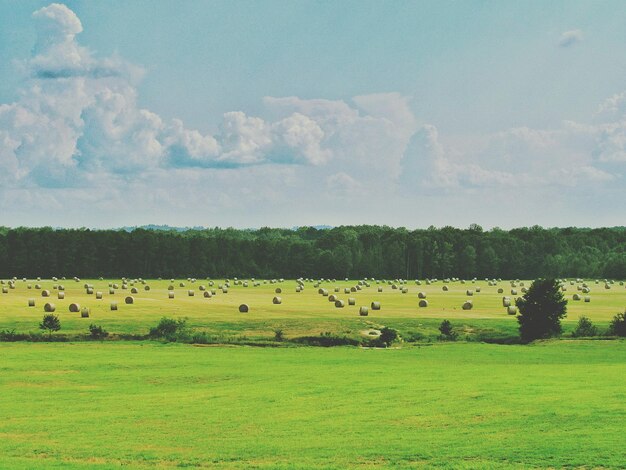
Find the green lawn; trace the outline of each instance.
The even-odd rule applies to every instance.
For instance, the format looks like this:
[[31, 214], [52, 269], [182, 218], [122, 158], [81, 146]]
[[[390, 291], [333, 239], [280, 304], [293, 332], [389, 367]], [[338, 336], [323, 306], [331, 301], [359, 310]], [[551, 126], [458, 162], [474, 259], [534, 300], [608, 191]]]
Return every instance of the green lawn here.
[[561, 340], [525, 346], [505, 346], [469, 343], [445, 343], [399, 349], [205, 347], [147, 342], [85, 343], [0, 343], [0, 468], [80, 468], [216, 466], [223, 468], [448, 468], [624, 468], [626, 457], [623, 439], [626, 426], [626, 341], [566, 341]]
[[[199, 285], [208, 286], [208, 281], [202, 280], [179, 287], [180, 280], [175, 280], [175, 299], [168, 299], [168, 281], [147, 280], [151, 289], [147, 292], [139, 282], [134, 305], [124, 305], [124, 297], [130, 294], [128, 290], [118, 289], [110, 296], [108, 285], [119, 280], [58, 281], [66, 287], [66, 299], [58, 300], [51, 280], [40, 281], [42, 288], [51, 290], [52, 298], [41, 298], [41, 291], [34, 288], [36, 281], [19, 282], [6, 294], [0, 294], [0, 330], [14, 329], [18, 332], [36, 331], [43, 314], [43, 306], [46, 301], [55, 302], [62, 324], [62, 334], [86, 334], [89, 323], [97, 323], [113, 334], [128, 334], [143, 335], [163, 317], [186, 317], [193, 328], [224, 337], [244, 337], [254, 339], [272, 339], [274, 328], [283, 328], [287, 338], [329, 331], [355, 337], [371, 326], [391, 326], [399, 329], [403, 337], [415, 332], [436, 335], [438, 323], [450, 318], [464, 336], [482, 330], [509, 335], [517, 335], [516, 317], [508, 315], [502, 305], [502, 295], [510, 295], [510, 282], [503, 281], [494, 287], [484, 281], [448, 284], [450, 290], [444, 293], [442, 281], [427, 285], [406, 284], [410, 292], [405, 294], [385, 284], [380, 294], [376, 282], [356, 293], [344, 294], [344, 288], [354, 286], [356, 281], [325, 282], [321, 285], [347, 303], [345, 308], [336, 308], [327, 298], [318, 294], [312, 283], [307, 283], [303, 292], [295, 293], [296, 281], [247, 287], [232, 285], [226, 295], [219, 291], [210, 299], [203, 298]], [[609, 291], [603, 285], [588, 281], [592, 289], [590, 303], [571, 300], [577, 286], [567, 285], [568, 316], [564, 322], [565, 331], [571, 330], [580, 315], [586, 315], [605, 330], [609, 320], [626, 306], [626, 288], [616, 282]], [[382, 303], [381, 311], [370, 311], [368, 317], [358, 317], [358, 307], [376, 300]], [[81, 319], [80, 314], [68, 312], [68, 307], [73, 301], [91, 309], [90, 319]], [[94, 295], [87, 295], [83, 287], [85, 283], [93, 284], [94, 292], [101, 291], [104, 299], [98, 301]], [[418, 308], [418, 292], [426, 292], [429, 307]], [[275, 306], [272, 302], [277, 287], [282, 289], [282, 304]], [[475, 305], [472, 310], [462, 310], [461, 305], [469, 297]], [[242, 302], [251, 306], [248, 314], [240, 314], [237, 308]], [[119, 311], [109, 311], [110, 301], [118, 301]], [[466, 296], [466, 289], [481, 289], [471, 297]], [[347, 305], [348, 297], [356, 298], [356, 306]], [[28, 298], [35, 298], [35, 308], [28, 307]], [[188, 297], [187, 289], [193, 289], [196, 296]], [[215, 280], [214, 290], [224, 280]], [[504, 289], [504, 294], [497, 294], [498, 287]], [[339, 294], [334, 292], [335, 287], [340, 289]], [[523, 294], [519, 285], [518, 296]]]

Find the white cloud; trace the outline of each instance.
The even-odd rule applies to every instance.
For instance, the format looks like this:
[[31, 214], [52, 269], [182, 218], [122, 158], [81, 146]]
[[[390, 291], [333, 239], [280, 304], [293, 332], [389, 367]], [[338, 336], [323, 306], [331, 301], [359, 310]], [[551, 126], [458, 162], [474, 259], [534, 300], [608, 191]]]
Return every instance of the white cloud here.
[[574, 29], [576, 30], [571, 30], [563, 32], [560, 37], [558, 43], [559, 47], [570, 47], [577, 43], [581, 42], [583, 40], [584, 36], [582, 31], [578, 29]]
[[[53, 4], [34, 13], [39, 33], [32, 57], [23, 63], [29, 77], [17, 102], [0, 106], [0, 210], [19, 219], [21, 211], [39, 215], [42, 223], [55, 223], [45, 218], [51, 209], [62, 210], [87, 224], [114, 219], [122, 208], [133, 207], [133, 214], [145, 214], [146, 219], [118, 223], [130, 225], [159, 221], [162, 214], [168, 214], [167, 222], [176, 223], [178, 216], [191, 218], [179, 224], [294, 225], [308, 223], [358, 223], [372, 221], [371, 213], [382, 214], [378, 222], [404, 224], [406, 209], [414, 212], [420, 203], [425, 211], [445, 213], [448, 201], [466, 209], [476, 195], [488, 199], [495, 191], [511, 203], [521, 199], [541, 205], [550, 189], [557, 192], [574, 187], [619, 187], [626, 161], [626, 93], [618, 93], [604, 102], [589, 123], [564, 122], [558, 129], [511, 128], [485, 135], [453, 136], [432, 124], [422, 124], [413, 113], [409, 98], [398, 93], [363, 94], [348, 100], [304, 99], [297, 97], [265, 97], [258, 117], [239, 111], [226, 113], [218, 130], [213, 135], [189, 128], [179, 119], [168, 120], [138, 105], [138, 83], [143, 69], [116, 57], [99, 58], [76, 40], [83, 27], [74, 13], [63, 5]], [[195, 221], [201, 203], [203, 219]], [[367, 198], [367, 204], [351, 203]], [[574, 33], [574, 43], [583, 37]]]

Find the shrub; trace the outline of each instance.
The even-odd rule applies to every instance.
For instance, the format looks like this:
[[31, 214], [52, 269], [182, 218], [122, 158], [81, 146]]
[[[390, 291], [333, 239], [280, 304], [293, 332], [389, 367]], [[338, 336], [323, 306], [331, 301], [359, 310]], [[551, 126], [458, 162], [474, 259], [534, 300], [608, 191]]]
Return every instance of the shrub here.
[[453, 341], [457, 339], [458, 333], [454, 331], [453, 327], [450, 321], [446, 319], [447, 320], [443, 320], [439, 327], [440, 334], [440, 339], [444, 340]]
[[537, 339], [549, 338], [560, 334], [562, 330], [560, 321], [562, 317], [566, 316], [567, 311], [566, 306], [568, 301], [564, 299], [559, 283], [554, 279], [537, 279], [523, 296], [516, 301], [519, 312], [518, 319], [520, 335], [523, 341], [528, 342]]
[[384, 327], [380, 330], [381, 333], [378, 339], [382, 344], [386, 347], [390, 346], [393, 342], [397, 340], [399, 336], [397, 330], [388, 327]]
[[274, 330], [274, 340], [278, 342], [280, 342], [284, 340], [284, 333], [282, 329], [278, 328]]
[[346, 337], [335, 336], [329, 332], [325, 332], [317, 336], [307, 336], [294, 338], [289, 341], [299, 344], [304, 344], [310, 346], [320, 346], [324, 347], [341, 346], [359, 346], [359, 341]]
[[57, 315], [51, 314], [44, 314], [42, 321], [39, 325], [40, 329], [45, 331], [47, 330], [49, 334], [49, 340], [51, 337], [53, 332], [59, 331], [61, 328], [61, 324], [59, 319]]
[[576, 327], [572, 333], [572, 337], [589, 337], [596, 336], [598, 332], [596, 327], [589, 318], [585, 316], [581, 316], [579, 319]]
[[619, 313], [614, 316], [611, 322], [609, 328], [609, 333], [616, 336], [625, 337], [626, 335], [626, 313]]
[[149, 336], [155, 339], [164, 339], [168, 341], [185, 341], [190, 339], [188, 329], [187, 331], [186, 319], [174, 319], [163, 317], [156, 326], [150, 329]]
[[105, 330], [104, 330], [102, 326], [92, 324], [89, 326], [90, 338], [96, 340], [101, 340], [109, 336], [109, 333]]

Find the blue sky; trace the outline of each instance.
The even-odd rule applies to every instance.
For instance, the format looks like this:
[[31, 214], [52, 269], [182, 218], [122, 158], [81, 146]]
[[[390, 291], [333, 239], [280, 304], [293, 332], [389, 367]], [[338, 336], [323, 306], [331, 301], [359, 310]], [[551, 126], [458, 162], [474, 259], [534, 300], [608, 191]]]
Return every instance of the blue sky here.
[[623, 225], [626, 211], [617, 201], [623, 199], [626, 158], [626, 13], [622, 2], [524, 2], [240, 1], [164, 1], [50, 2], [0, 0], [0, 163], [5, 170], [0, 178], [0, 224], [106, 227], [147, 223], [242, 227], [374, 223], [418, 227], [480, 223], [486, 227], [532, 225]]

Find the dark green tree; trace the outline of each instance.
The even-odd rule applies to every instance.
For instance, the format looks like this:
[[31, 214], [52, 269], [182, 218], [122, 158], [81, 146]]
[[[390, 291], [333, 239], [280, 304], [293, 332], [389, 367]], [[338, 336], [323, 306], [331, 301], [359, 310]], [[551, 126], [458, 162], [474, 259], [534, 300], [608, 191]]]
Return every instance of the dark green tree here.
[[562, 330], [560, 320], [567, 315], [567, 300], [564, 299], [559, 283], [554, 279], [537, 279], [530, 287], [525, 295], [517, 301], [517, 306], [519, 310], [518, 318], [520, 335], [523, 341], [527, 342], [539, 339], [549, 338], [560, 334]]

